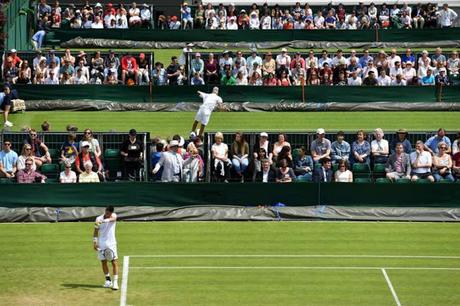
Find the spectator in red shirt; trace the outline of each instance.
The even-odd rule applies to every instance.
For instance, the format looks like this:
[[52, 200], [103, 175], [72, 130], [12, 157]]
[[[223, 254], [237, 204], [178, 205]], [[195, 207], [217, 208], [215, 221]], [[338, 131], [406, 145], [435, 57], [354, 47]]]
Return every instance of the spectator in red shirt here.
[[138, 70], [138, 66], [137, 62], [135, 58], [131, 56], [132, 55], [128, 53], [122, 58], [121, 62], [122, 70], [122, 83], [126, 85], [126, 80], [130, 78], [135, 82], [137, 79]]
[[102, 164], [100, 158], [93, 153], [94, 152], [89, 152], [90, 144], [88, 141], [83, 141], [81, 144], [81, 151], [78, 155], [75, 161], [75, 167], [76, 171], [80, 174], [84, 172], [85, 171], [84, 166], [85, 162], [90, 161], [92, 162], [94, 172], [102, 173]]
[[12, 62], [13, 66], [18, 67], [22, 64], [23, 61], [21, 59], [17, 54], [17, 50], [15, 49], [11, 49], [10, 52], [9, 56], [12, 60]]
[[116, 15], [116, 11], [113, 7], [112, 3], [108, 3], [106, 6], [106, 9], [104, 13], [104, 16], [109, 15], [112, 11], [112, 15], [116, 16], [114, 15]]

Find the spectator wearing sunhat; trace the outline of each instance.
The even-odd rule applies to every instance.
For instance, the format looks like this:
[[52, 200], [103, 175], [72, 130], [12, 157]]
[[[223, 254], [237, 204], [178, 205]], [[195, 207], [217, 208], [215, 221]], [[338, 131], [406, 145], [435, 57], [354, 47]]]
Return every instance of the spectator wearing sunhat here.
[[450, 81], [448, 77], [446, 72], [446, 68], [443, 67], [439, 69], [439, 73], [435, 78], [435, 84], [438, 86], [446, 86], [450, 85]]
[[284, 65], [285, 67], [289, 67], [291, 62], [291, 58], [287, 52], [287, 50], [286, 48], [282, 48], [281, 50], [281, 54], [277, 55], [276, 58], [276, 63], [277, 67]]
[[396, 137], [391, 141], [390, 146], [390, 151], [393, 155], [396, 151], [396, 146], [398, 143], [402, 143], [403, 147], [405, 153], [410, 154], [412, 150], [412, 145], [410, 141], [408, 139], [408, 133], [406, 129], [400, 128], [396, 133]]
[[121, 153], [123, 160], [123, 166], [124, 171], [123, 176], [124, 178], [135, 179], [138, 177], [138, 173], [143, 163], [144, 144], [137, 138], [137, 132], [134, 128], [129, 131], [129, 137], [122, 143], [120, 155]]
[[144, 3], [142, 6], [140, 13], [141, 23], [142, 23], [142, 27], [146, 28], [150, 28], [151, 26], [151, 12], [148, 4]]
[[182, 28], [184, 29], [188, 29], [186, 28], [192, 29], [193, 27], [193, 19], [191, 13], [191, 8], [189, 7], [187, 2], [184, 2], [181, 6], [181, 16]]
[[169, 144], [169, 150], [163, 153], [160, 159], [153, 169], [152, 173], [155, 174], [159, 171], [162, 166], [163, 170], [161, 178], [161, 182], [180, 182], [182, 174], [183, 164], [184, 162], [181, 154], [178, 153], [179, 145], [179, 141], [175, 140], [171, 140]]

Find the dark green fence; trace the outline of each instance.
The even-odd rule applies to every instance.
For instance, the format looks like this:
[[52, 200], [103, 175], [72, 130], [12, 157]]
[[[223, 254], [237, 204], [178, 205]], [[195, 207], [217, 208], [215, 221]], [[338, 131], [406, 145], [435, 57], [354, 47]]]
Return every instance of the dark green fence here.
[[151, 183], [102, 183], [100, 184], [66, 184], [0, 185], [0, 190], [2, 194], [2, 207], [30, 207], [103, 206], [107, 205], [124, 206], [139, 206], [178, 207], [192, 205], [231, 205], [244, 206], [273, 205], [279, 202], [289, 206], [334, 205], [340, 206], [383, 207], [460, 207], [460, 184], [369, 184], [323, 183], [259, 184], [255, 183], [237, 184], [173, 184]]
[[[133, 86], [69, 85], [15, 85], [21, 98], [28, 100], [102, 100], [116, 102], [159, 102], [163, 103], [202, 102], [197, 94], [197, 90], [208, 92], [212, 91], [212, 86], [160, 86], [152, 88], [151, 96], [149, 86]], [[435, 86], [380, 87], [326, 86], [305, 86], [305, 102], [319, 103], [330, 102], [357, 103], [380, 102], [426, 102], [430, 103], [437, 102]], [[302, 102], [302, 91], [300, 86], [284, 87], [244, 86], [220, 86], [220, 94], [225, 102], [277, 103], [282, 102]], [[455, 86], [443, 87], [441, 101], [446, 102], [460, 102], [460, 86]]]

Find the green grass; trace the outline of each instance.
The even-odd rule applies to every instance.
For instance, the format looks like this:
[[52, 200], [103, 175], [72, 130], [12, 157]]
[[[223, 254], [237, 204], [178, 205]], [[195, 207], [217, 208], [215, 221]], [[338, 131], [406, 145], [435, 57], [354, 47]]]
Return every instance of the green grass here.
[[[403, 127], [409, 130], [435, 130], [441, 127], [451, 130], [459, 130], [458, 112], [284, 112], [234, 112], [228, 113], [214, 112], [207, 130], [234, 131], [249, 131], [253, 130], [280, 131], [297, 131], [314, 130], [319, 127], [336, 130], [340, 129], [352, 131], [359, 129], [371, 130], [380, 127], [386, 130], [396, 130]], [[39, 129], [42, 122], [46, 120], [51, 123], [52, 131], [64, 131], [67, 124], [74, 124], [81, 129], [89, 127], [96, 131], [104, 131], [115, 130], [119, 132], [135, 128], [141, 131], [151, 132], [152, 136], [156, 135], [164, 137], [179, 133], [185, 135], [190, 131], [195, 114], [191, 112], [70, 112], [54, 111], [52, 112], [29, 112], [11, 115], [10, 121], [14, 122], [16, 131], [25, 126]]]
[[[222, 306], [247, 305], [341, 305], [396, 305], [379, 267], [442, 267], [447, 268], [460, 267], [460, 259], [369, 258], [140, 258], [130, 257], [127, 305], [218, 305]], [[300, 222], [189, 222], [135, 223], [119, 222], [117, 232], [120, 259], [127, 255], [215, 254], [356, 255], [458, 256], [460, 252], [460, 239], [457, 223]], [[0, 305], [119, 305], [120, 293], [101, 288], [104, 279], [92, 245], [92, 223], [57, 223], [51, 224], [0, 224], [0, 271]], [[402, 305], [433, 306], [458, 305], [460, 274], [458, 270], [388, 270], [388, 274]], [[375, 270], [320, 269], [314, 270], [290, 269], [155, 269], [145, 269], [145, 267], [169, 267], [173, 266], [256, 267], [375, 267]]]

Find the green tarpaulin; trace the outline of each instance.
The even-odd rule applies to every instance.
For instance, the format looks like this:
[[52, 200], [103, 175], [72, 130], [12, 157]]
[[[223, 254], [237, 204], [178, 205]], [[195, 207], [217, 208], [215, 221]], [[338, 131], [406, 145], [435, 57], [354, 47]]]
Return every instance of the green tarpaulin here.
[[62, 42], [78, 37], [120, 40], [143, 41], [180, 42], [195, 42], [202, 41], [225, 42], [255, 42], [280, 41], [284, 42], [299, 41], [319, 41], [342, 42], [417, 42], [436, 41], [458, 39], [460, 36], [460, 28], [451, 28], [449, 29], [433, 29], [411, 30], [388, 29], [384, 30], [359, 30], [355, 31], [345, 30], [314, 30], [310, 31], [304, 30], [241, 30], [237, 31], [219, 30], [164, 30], [132, 29], [124, 30], [70, 29], [62, 30], [58, 29], [54, 30], [47, 35], [48, 42], [55, 40]]
[[[151, 97], [148, 86], [123, 86], [79, 85], [15, 85], [21, 98], [25, 100], [101, 100], [115, 102], [130, 102], [134, 103], [145, 102], [177, 103], [184, 102], [202, 102], [196, 92], [198, 90], [208, 92], [212, 91], [212, 86], [167, 86], [153, 87]], [[354, 103], [377, 102], [427, 102], [432, 103], [437, 101], [435, 94], [435, 87], [431, 86], [387, 87], [309, 86], [305, 88], [305, 102], [316, 103], [333, 102]], [[302, 94], [301, 87], [295, 86], [291, 87], [233, 86], [220, 86], [220, 94], [225, 102], [277, 103], [282, 102], [302, 102]], [[442, 95], [442, 102], [460, 102], [460, 86], [452, 86], [443, 88]]]
[[383, 207], [460, 207], [460, 184], [392, 184], [328, 183], [324, 184], [308, 183], [274, 184], [258, 184], [254, 183], [236, 184], [212, 183], [187, 184], [141, 183], [104, 183], [100, 184], [35, 184], [29, 185], [13, 184], [0, 186], [0, 191], [2, 195], [1, 207], [38, 207], [103, 206], [107, 205], [124, 206], [140, 206], [175, 207], [193, 205], [231, 205], [246, 206], [273, 205], [277, 203], [282, 203], [288, 206], [302, 206], [321, 205]]

